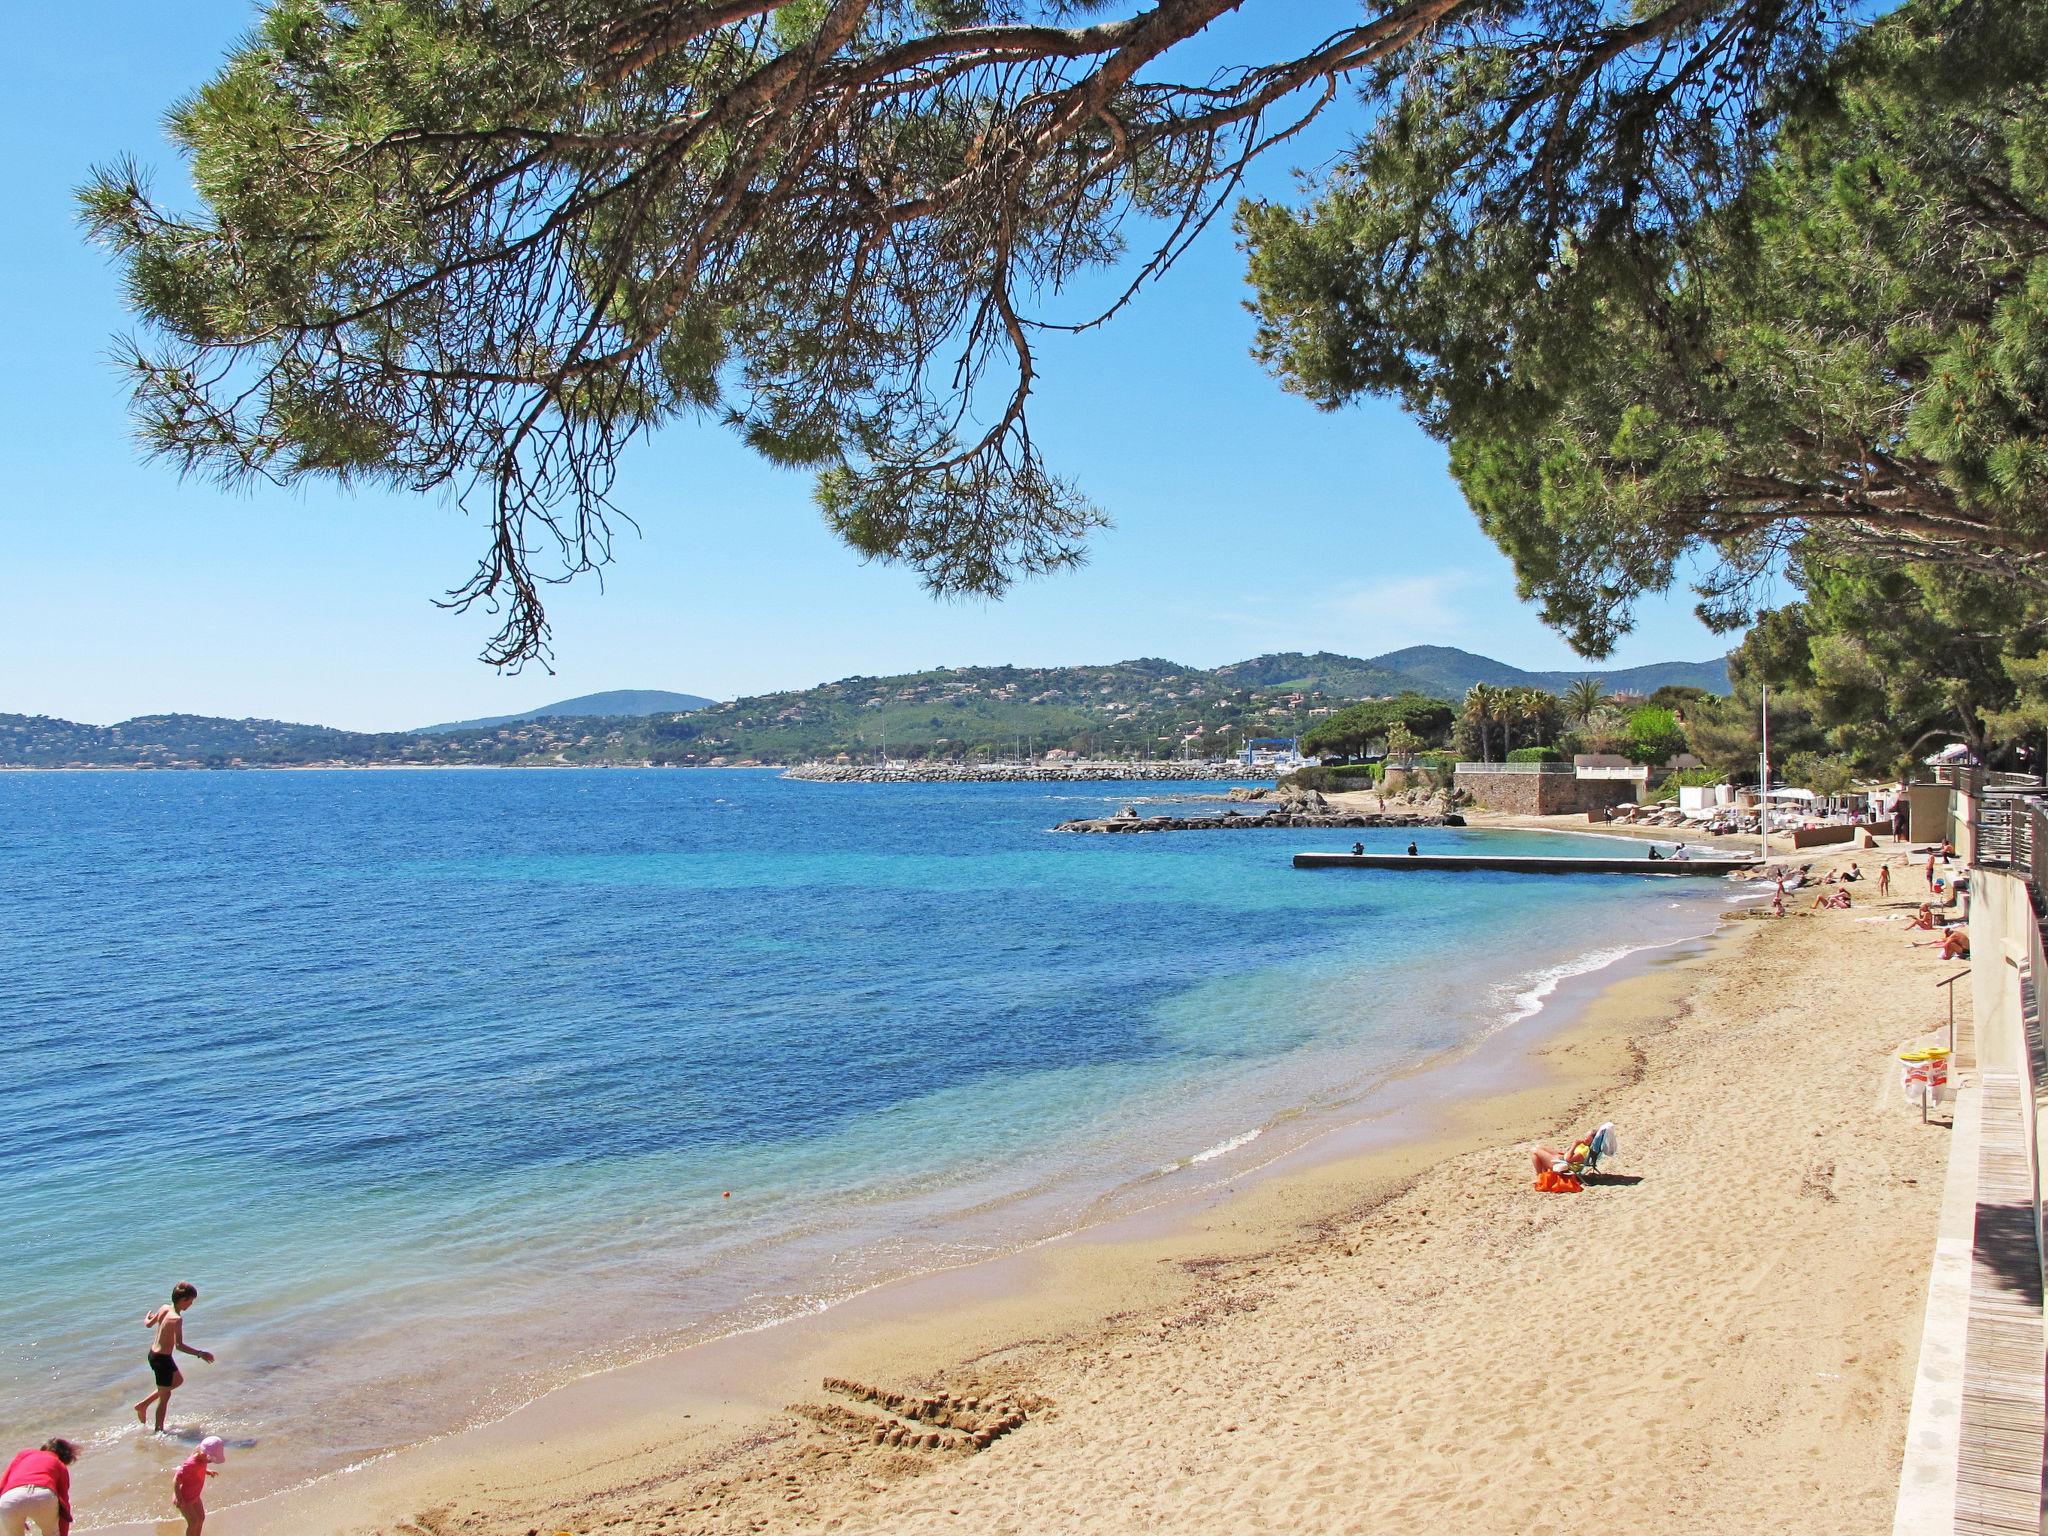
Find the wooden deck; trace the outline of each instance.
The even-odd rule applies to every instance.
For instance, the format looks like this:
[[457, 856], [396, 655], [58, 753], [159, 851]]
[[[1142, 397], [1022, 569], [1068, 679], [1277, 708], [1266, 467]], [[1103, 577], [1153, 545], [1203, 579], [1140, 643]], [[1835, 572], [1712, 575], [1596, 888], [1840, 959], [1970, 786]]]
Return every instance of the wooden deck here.
[[2034, 1223], [2031, 1178], [2020, 1116], [2034, 1112], [2018, 1073], [1984, 1073], [1982, 1077], [1982, 1121], [1964, 1369], [1954, 1529], [1961, 1536], [2041, 1536], [2044, 1527], [2043, 1469], [2048, 1450], [2048, 1413], [2044, 1413], [2044, 1349], [2041, 1259]]

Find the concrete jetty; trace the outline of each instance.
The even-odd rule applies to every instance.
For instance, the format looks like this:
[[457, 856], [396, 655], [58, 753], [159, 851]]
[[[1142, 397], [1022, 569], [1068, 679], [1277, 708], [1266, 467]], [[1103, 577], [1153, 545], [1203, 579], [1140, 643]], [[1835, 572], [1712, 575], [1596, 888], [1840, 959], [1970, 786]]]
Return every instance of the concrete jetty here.
[[1759, 862], [1754, 856], [1688, 856], [1683, 859], [1651, 860], [1643, 856], [1589, 857], [1424, 853], [1412, 855], [1401, 853], [1300, 852], [1293, 855], [1293, 867], [1306, 869], [1339, 868], [1454, 871], [1487, 871], [1547, 875], [1622, 874], [1635, 875], [1718, 876], [1759, 870]]

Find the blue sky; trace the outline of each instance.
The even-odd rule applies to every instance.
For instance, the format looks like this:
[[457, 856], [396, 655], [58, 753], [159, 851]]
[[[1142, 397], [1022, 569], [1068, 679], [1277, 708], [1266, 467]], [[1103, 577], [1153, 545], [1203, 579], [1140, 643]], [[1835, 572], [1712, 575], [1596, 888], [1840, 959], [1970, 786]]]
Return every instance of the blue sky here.
[[[126, 325], [114, 272], [78, 239], [71, 193], [90, 165], [133, 152], [167, 189], [185, 181], [160, 128], [163, 109], [203, 80], [254, 12], [243, 0], [168, 0], [164, 3], [18, 7], [11, 18], [0, 157], [15, 218], [0, 336], [6, 355], [7, 544], [0, 560], [0, 708], [101, 722], [170, 709], [383, 729], [516, 709], [604, 687], [669, 687], [718, 697], [943, 664], [1102, 662], [1149, 654], [1209, 666], [1276, 649], [1334, 650], [1363, 656], [1419, 642], [1458, 645], [1533, 668], [1580, 664], [1514, 595], [1508, 564], [1474, 526], [1436, 446], [1389, 404], [1324, 415], [1283, 392], [1249, 358], [1241, 256], [1219, 227], [1157, 288], [1110, 327], [1047, 348], [1035, 408], [1035, 431], [1057, 469], [1076, 477], [1115, 519], [1083, 570], [1021, 585], [999, 603], [934, 602], [907, 571], [863, 564], [827, 533], [810, 503], [808, 477], [763, 467], [715, 428], [678, 427], [631, 451], [617, 498], [639, 521], [604, 578], [552, 590], [557, 672], [502, 676], [474, 660], [492, 623], [439, 610], [431, 600], [466, 577], [481, 546], [478, 525], [437, 500], [319, 488], [223, 493], [135, 455], [107, 342]], [[1694, 620], [1684, 593], [1646, 607], [1612, 664], [1708, 657], [1727, 647]], [[1326, 131], [1289, 160], [1329, 152], [1342, 133]], [[1272, 15], [1343, 14], [1320, 1]], [[1272, 165], [1262, 188], [1285, 191], [1284, 163]]]

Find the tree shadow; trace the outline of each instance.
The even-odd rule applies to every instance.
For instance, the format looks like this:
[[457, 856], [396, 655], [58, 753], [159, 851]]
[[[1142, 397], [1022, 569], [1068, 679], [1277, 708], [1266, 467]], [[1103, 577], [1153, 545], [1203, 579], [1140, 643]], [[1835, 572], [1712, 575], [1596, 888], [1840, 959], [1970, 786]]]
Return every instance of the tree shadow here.
[[2042, 1298], [2042, 1276], [2031, 1203], [2023, 1201], [1978, 1204], [1973, 1252], [1976, 1262], [1994, 1276], [1999, 1287], [2038, 1307]]

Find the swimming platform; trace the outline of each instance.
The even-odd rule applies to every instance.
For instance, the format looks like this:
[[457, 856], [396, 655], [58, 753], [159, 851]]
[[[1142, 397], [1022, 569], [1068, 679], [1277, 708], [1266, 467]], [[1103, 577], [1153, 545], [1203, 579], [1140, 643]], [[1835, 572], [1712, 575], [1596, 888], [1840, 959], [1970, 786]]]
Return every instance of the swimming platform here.
[[1293, 867], [1300, 869], [1338, 868], [1447, 871], [1488, 871], [1544, 875], [1602, 874], [1720, 876], [1757, 869], [1760, 862], [1755, 856], [1701, 855], [1653, 860], [1644, 856], [1580, 857], [1431, 853], [1396, 853], [1300, 852], [1293, 855]]

